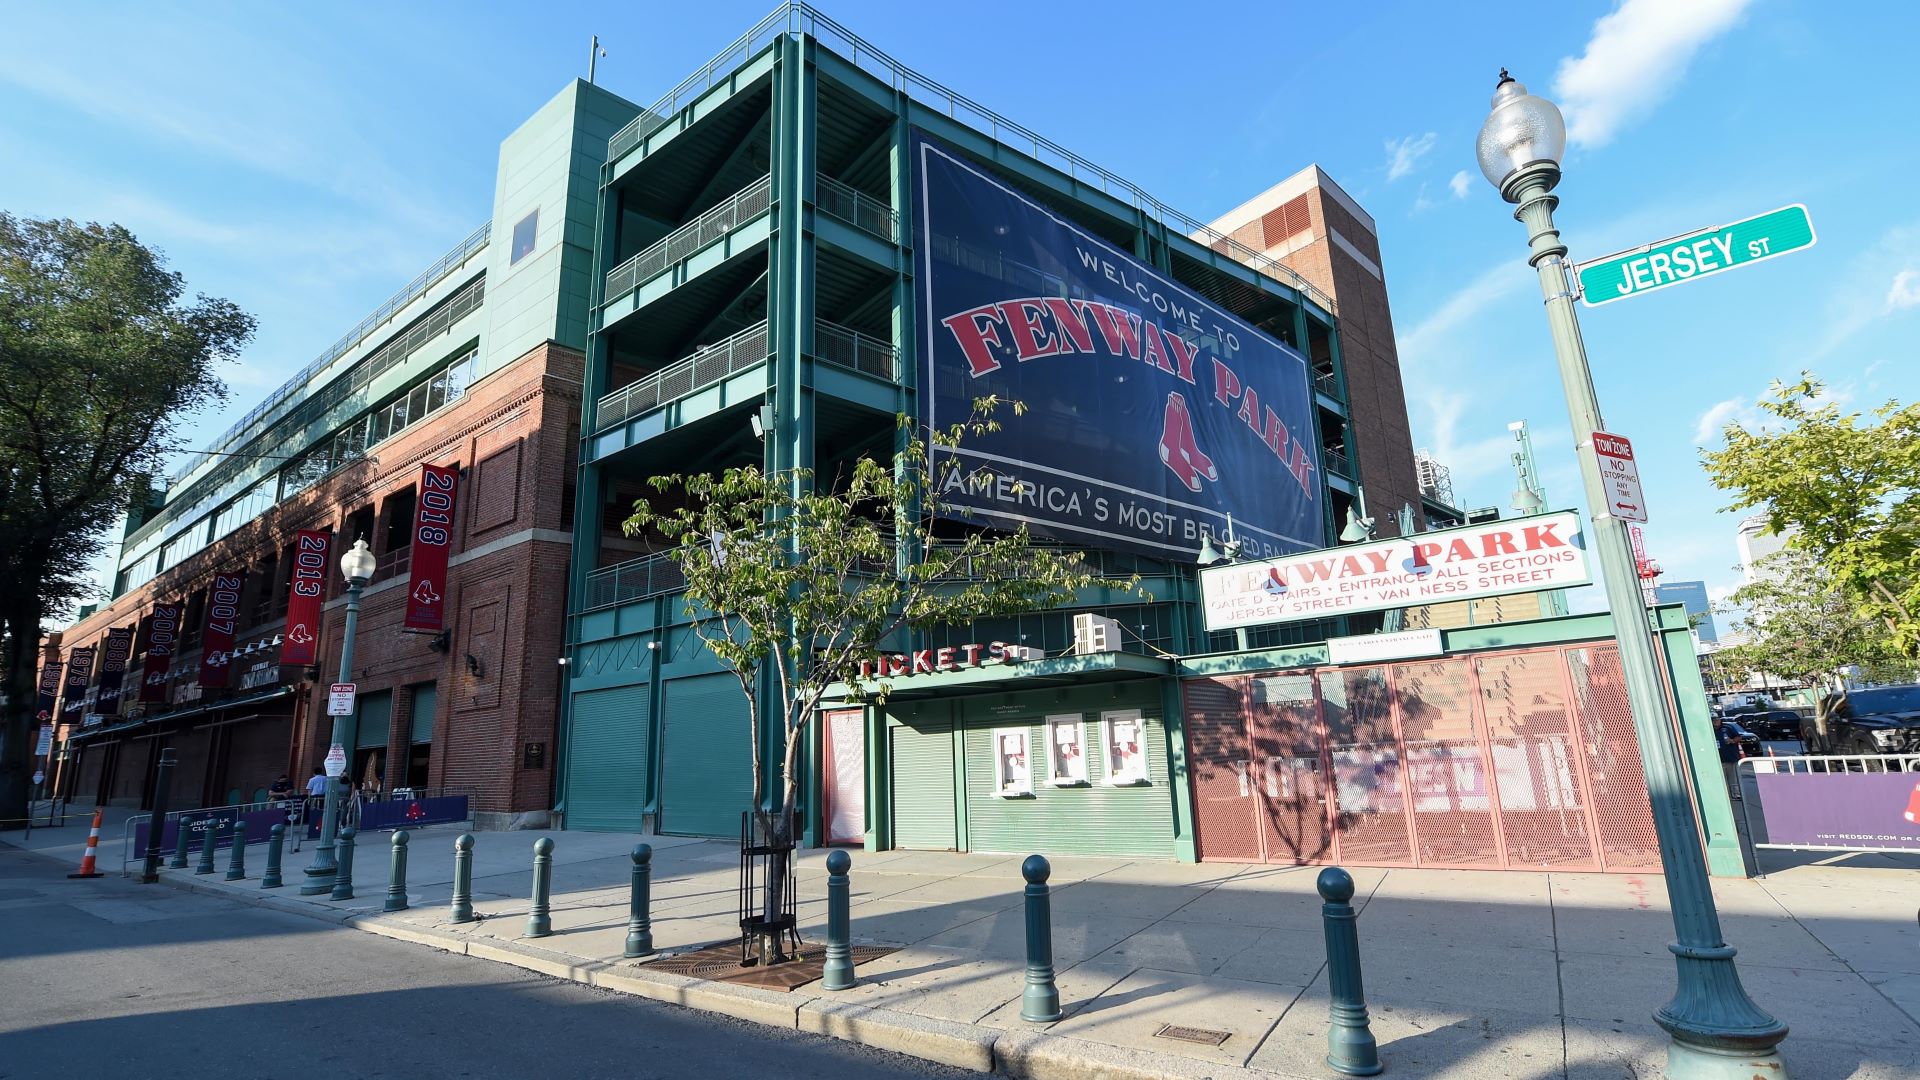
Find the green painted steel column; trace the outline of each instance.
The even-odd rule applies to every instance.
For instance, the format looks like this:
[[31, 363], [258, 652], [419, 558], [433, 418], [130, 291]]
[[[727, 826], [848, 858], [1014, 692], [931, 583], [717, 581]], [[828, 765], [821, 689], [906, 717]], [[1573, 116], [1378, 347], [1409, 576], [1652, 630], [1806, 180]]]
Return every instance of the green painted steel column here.
[[217, 820], [208, 817], [202, 836], [200, 855], [194, 871], [195, 875], [211, 875], [215, 869], [215, 850], [219, 828]]
[[1062, 1013], [1052, 960], [1049, 877], [1050, 865], [1043, 856], [1034, 853], [1024, 861], [1021, 870], [1026, 883], [1025, 890], [1026, 971], [1020, 1018], [1032, 1022], [1051, 1023], [1061, 1019]]
[[1188, 751], [1181, 684], [1177, 676], [1160, 679], [1162, 722], [1165, 732], [1168, 759], [1169, 781], [1173, 797], [1174, 833], [1174, 853], [1177, 860], [1184, 862], [1197, 862], [1196, 833], [1191, 781], [1188, 769]]
[[1719, 758], [1714, 722], [1694, 648], [1692, 636], [1683, 618], [1678, 626], [1666, 625], [1658, 633], [1678, 715], [1684, 763], [1688, 765], [1705, 841], [1706, 856], [1710, 873], [1716, 876], [1747, 877], [1746, 864]]
[[1559, 167], [1548, 160], [1517, 169], [1502, 183], [1502, 193], [1529, 231], [1530, 263], [1537, 269], [1567, 402], [1593, 527], [1588, 545], [1597, 557], [1611, 610], [1657, 833], [1677, 940], [1668, 947], [1676, 959], [1678, 986], [1672, 999], [1653, 1016], [1671, 1036], [1668, 1076], [1676, 1078], [1745, 1075], [1759, 1068], [1778, 1078], [1786, 1073], [1775, 1049], [1788, 1029], [1747, 996], [1720, 926], [1675, 737], [1675, 725], [1659, 675], [1659, 662], [1644, 604], [1626, 522], [1603, 512], [1609, 503], [1589, 441], [1593, 432], [1605, 431], [1575, 311], [1571, 272], [1552, 214], [1558, 199], [1549, 192], [1559, 179]]
[[276, 824], [270, 827], [265, 869], [262, 876], [260, 888], [265, 889], [279, 888], [283, 886], [281, 865], [285, 832], [287, 828], [285, 824]]
[[849, 917], [850, 883], [848, 876], [852, 860], [846, 851], [835, 849], [826, 859], [828, 923], [822, 981], [822, 988], [831, 991], [850, 989], [855, 983], [851, 953]]
[[1371, 1032], [1364, 991], [1357, 933], [1357, 914], [1350, 902], [1355, 890], [1352, 876], [1340, 867], [1327, 867], [1317, 876], [1316, 887], [1323, 901], [1323, 927], [1327, 959], [1330, 1006], [1329, 1051], [1324, 1063], [1334, 1070], [1347, 1075], [1372, 1076], [1382, 1072], [1376, 1039]]
[[455, 839], [454, 873], [448, 922], [459, 924], [474, 921], [474, 912], [471, 901], [471, 890], [474, 838], [472, 834], [463, 834]]
[[406, 910], [409, 906], [406, 886], [408, 853], [407, 848], [410, 838], [408, 832], [404, 829], [395, 831], [391, 843], [389, 884], [383, 911], [390, 912]]
[[237, 819], [234, 824], [229, 864], [224, 880], [242, 880], [245, 876], [244, 857], [245, 853], [247, 822], [243, 819]]
[[650, 916], [650, 877], [652, 850], [650, 845], [642, 843], [635, 846], [631, 853], [632, 868], [631, 876], [630, 912], [623, 956], [634, 958], [650, 955], [655, 951], [652, 940]]
[[551, 838], [541, 836], [533, 845], [534, 854], [531, 905], [525, 935], [531, 938], [548, 936], [551, 932], [550, 899], [553, 842]]
[[352, 872], [357, 829], [349, 827], [340, 831], [338, 838], [337, 862], [333, 886], [330, 893], [330, 899], [336, 901], [354, 899]]

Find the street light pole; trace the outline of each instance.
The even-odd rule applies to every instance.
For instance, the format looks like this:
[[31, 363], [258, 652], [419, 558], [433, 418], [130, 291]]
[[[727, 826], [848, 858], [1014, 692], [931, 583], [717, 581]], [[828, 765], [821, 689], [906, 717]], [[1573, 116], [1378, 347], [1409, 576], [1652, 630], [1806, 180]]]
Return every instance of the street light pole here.
[[[327, 777], [320, 838], [313, 861], [305, 870], [306, 879], [301, 888], [301, 896], [331, 892], [338, 869], [335, 848], [338, 819], [347, 781], [344, 772], [340, 777]], [[346, 581], [345, 611], [338, 682], [352, 683], [352, 664], [361, 593], [373, 575], [377, 563], [362, 537], [342, 557], [341, 568]], [[350, 736], [351, 715], [337, 715], [332, 718], [330, 745], [344, 746]]]
[[1592, 518], [1590, 545], [1598, 559], [1614, 624], [1677, 936], [1669, 948], [1676, 958], [1678, 989], [1653, 1017], [1670, 1035], [1667, 1076], [1673, 1080], [1744, 1078], [1760, 1074], [1782, 1080], [1788, 1075], [1776, 1049], [1788, 1028], [1747, 997], [1721, 931], [1676, 739], [1676, 723], [1659, 675], [1660, 665], [1641, 592], [1626, 521], [1610, 515], [1596, 456], [1587, 447], [1593, 433], [1605, 430], [1574, 308], [1573, 275], [1552, 216], [1566, 132], [1559, 110], [1502, 71], [1490, 114], [1479, 136], [1480, 167], [1528, 229], [1530, 262], [1538, 272]]

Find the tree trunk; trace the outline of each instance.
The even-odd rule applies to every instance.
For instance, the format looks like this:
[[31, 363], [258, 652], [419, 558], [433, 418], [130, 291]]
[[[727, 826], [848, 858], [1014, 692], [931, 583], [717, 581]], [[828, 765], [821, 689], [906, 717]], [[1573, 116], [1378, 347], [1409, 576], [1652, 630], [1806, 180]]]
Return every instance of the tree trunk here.
[[0, 610], [0, 633], [4, 633], [4, 688], [6, 701], [0, 733], [0, 830], [23, 828], [28, 814], [36, 736], [33, 720], [37, 695], [37, 673], [42, 611], [37, 596], [14, 594]]

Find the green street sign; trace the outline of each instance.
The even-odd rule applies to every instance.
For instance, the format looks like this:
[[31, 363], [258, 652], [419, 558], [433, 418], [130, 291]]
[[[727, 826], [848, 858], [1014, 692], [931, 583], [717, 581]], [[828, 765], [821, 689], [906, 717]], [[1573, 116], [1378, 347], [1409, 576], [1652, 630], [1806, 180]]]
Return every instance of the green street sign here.
[[1796, 204], [1732, 224], [1701, 230], [1581, 264], [1575, 269], [1585, 304], [1595, 306], [1748, 265], [1814, 245], [1816, 237], [1805, 206]]

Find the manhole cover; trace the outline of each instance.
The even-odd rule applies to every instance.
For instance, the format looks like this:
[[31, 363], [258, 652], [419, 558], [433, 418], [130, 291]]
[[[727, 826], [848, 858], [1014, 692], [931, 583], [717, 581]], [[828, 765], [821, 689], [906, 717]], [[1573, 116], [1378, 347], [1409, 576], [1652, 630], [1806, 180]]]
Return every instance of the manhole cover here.
[[1232, 1032], [1179, 1025], [1163, 1024], [1154, 1034], [1158, 1037], [1205, 1045], [1220, 1046], [1231, 1036]]

